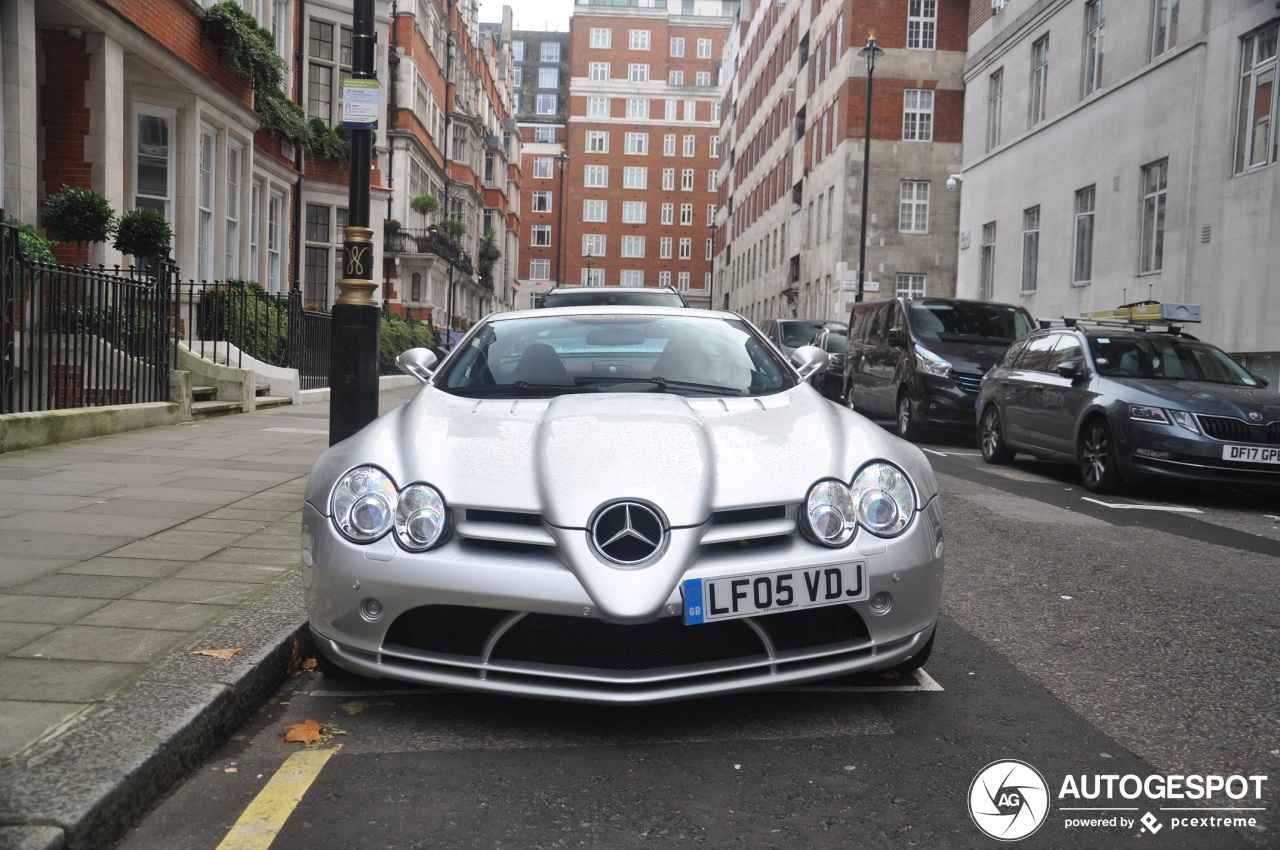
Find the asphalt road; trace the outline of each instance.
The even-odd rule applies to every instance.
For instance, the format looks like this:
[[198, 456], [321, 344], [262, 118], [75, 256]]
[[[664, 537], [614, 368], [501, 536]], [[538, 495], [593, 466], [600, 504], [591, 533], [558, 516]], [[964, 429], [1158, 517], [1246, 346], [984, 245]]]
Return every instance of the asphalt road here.
[[[615, 847], [993, 847], [970, 814], [970, 789], [980, 771], [995, 760], [1020, 759], [1038, 770], [1049, 788], [1049, 813], [1023, 847], [1280, 847], [1275, 783], [1280, 780], [1280, 518], [1275, 498], [1139, 487], [1121, 497], [1094, 499], [1068, 468], [1028, 461], [1004, 468], [986, 466], [967, 440], [937, 439], [926, 445], [942, 483], [948, 539], [948, 574], [937, 646], [921, 680], [870, 676], [796, 689], [645, 708], [617, 709], [521, 701], [308, 674], [288, 682], [248, 725], [124, 841], [123, 850], [240, 848]], [[1262, 796], [1192, 800], [1114, 794], [1090, 801], [1062, 795], [1070, 777], [1086, 783], [1107, 776], [1268, 776], [1255, 784]], [[282, 740], [285, 726], [308, 718], [326, 727], [320, 743], [308, 748]], [[280, 777], [303, 773], [312, 784], [288, 788], [274, 808], [261, 803], [280, 791]], [[1255, 818], [1254, 827], [1228, 828], [1189, 821], [1217, 817]], [[1068, 826], [1067, 820], [1127, 818], [1127, 825]], [[328, 759], [305, 768], [289, 757], [318, 750]]]

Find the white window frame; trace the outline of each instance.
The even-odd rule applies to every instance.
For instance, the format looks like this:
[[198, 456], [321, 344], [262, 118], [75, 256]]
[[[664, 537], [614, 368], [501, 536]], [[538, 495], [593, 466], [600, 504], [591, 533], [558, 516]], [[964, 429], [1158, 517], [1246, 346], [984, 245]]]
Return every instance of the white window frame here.
[[696, 153], [696, 135], [687, 134], [683, 136], [682, 145], [682, 156], [687, 157], [693, 157]]
[[548, 63], [557, 63], [561, 61], [561, 44], [557, 41], [551, 40], [541, 41], [540, 52], [540, 61]]
[[624, 166], [623, 171], [623, 188], [628, 189], [647, 190], [647, 180], [648, 168], [641, 166]]
[[610, 133], [607, 131], [589, 131], [585, 131], [584, 146], [584, 150], [589, 153], [609, 153], [609, 139]]
[[635, 288], [643, 287], [644, 283], [644, 274], [643, 270], [635, 269], [623, 269], [620, 273], [620, 286]]
[[1047, 115], [1048, 76], [1049, 70], [1049, 35], [1046, 34], [1031, 45], [1031, 76], [1029, 88], [1029, 127], [1033, 127], [1044, 121]]
[[[1237, 174], [1272, 164], [1277, 160], [1277, 140], [1276, 123], [1280, 70], [1277, 59], [1277, 38], [1280, 34], [1280, 24], [1273, 23], [1242, 39], [1242, 59], [1240, 79], [1240, 98], [1238, 106], [1234, 170]], [[1270, 46], [1270, 53], [1263, 53], [1264, 46]]]
[[608, 204], [607, 200], [599, 199], [584, 199], [583, 204], [583, 215], [582, 220], [585, 222], [603, 222], [607, 221], [607, 210]]
[[1167, 206], [1168, 172], [1169, 160], [1165, 158], [1143, 167], [1142, 173], [1143, 200], [1141, 226], [1141, 253], [1139, 267], [1139, 274], [1152, 274], [1162, 271]]
[[629, 30], [628, 41], [629, 49], [647, 51], [650, 49], [651, 39], [651, 30], [633, 29]]
[[554, 170], [554, 157], [535, 156], [533, 159], [533, 178], [538, 179], [552, 179]]
[[584, 188], [607, 188], [609, 167], [606, 165], [593, 165], [589, 164], [584, 167]]
[[680, 205], [680, 226], [692, 226], [693, 222], [693, 207], [692, 203], [685, 203]]
[[683, 86], [683, 70], [669, 70], [669, 75], [668, 84], [672, 86]]
[[1088, 96], [1102, 88], [1103, 65], [1105, 46], [1106, 12], [1103, 0], [1089, 0], [1085, 4], [1085, 28], [1083, 95]]
[[645, 255], [645, 237], [641, 235], [630, 234], [621, 236], [620, 252], [619, 256], [623, 258], [643, 258]]
[[284, 293], [283, 276], [284, 214], [286, 206], [284, 192], [272, 188], [268, 194], [266, 228], [267, 242], [266, 287], [269, 292], [279, 295]]
[[925, 50], [936, 50], [937, 18], [937, 0], [909, 0], [908, 6], [906, 49]]
[[667, 157], [674, 157], [676, 154], [676, 134], [664, 134], [663, 145], [663, 155]]
[[546, 258], [530, 258], [530, 280], [543, 281], [550, 280], [550, 259]]
[[1089, 285], [1092, 279], [1093, 247], [1095, 230], [1096, 200], [1096, 184], [1076, 191], [1074, 207], [1073, 261], [1072, 284], [1076, 286]]
[[536, 190], [532, 192], [531, 205], [531, 211], [537, 213], [549, 213], [553, 212], [553, 193], [549, 190]]
[[1003, 93], [1003, 68], [999, 68], [988, 76], [987, 107], [986, 151], [990, 151], [999, 145], [1001, 140]]
[[631, 63], [628, 67], [628, 81], [635, 83], [645, 83], [649, 82], [650, 66], [646, 63]]
[[627, 119], [649, 119], [649, 112], [650, 102], [648, 98], [627, 98]]
[[559, 87], [559, 68], [556, 66], [542, 66], [538, 68], [538, 88], [551, 89], [555, 89]]
[[595, 49], [611, 49], [612, 28], [596, 28], [594, 27], [590, 29], [590, 40], [589, 47]]
[[606, 81], [610, 80], [611, 62], [589, 62], [589, 79], [593, 81]]
[[661, 204], [661, 224], [670, 226], [674, 224], [674, 204], [669, 202]]
[[712, 39], [708, 38], [699, 38], [697, 42], [697, 58], [711, 58], [712, 54]]
[[673, 239], [670, 237], [660, 237], [660, 259], [671, 259], [672, 257]]
[[663, 191], [675, 191], [675, 168], [664, 168], [662, 174], [662, 187]]
[[1179, 0], [1156, 0], [1153, 4], [1153, 18], [1151, 55], [1153, 59], [1171, 50], [1177, 43], [1177, 34], [1179, 14]]
[[896, 273], [895, 295], [910, 298], [923, 298], [926, 294], [927, 279], [925, 274], [907, 273]]
[[909, 180], [901, 180], [900, 187], [899, 231], [905, 233], [924, 234], [928, 232], [931, 185], [929, 181]]
[[627, 155], [647, 155], [649, 151], [648, 143], [649, 137], [649, 133], [631, 132], [626, 132], [624, 138], [624, 150]]
[[[134, 171], [134, 208], [158, 209], [172, 226], [174, 219], [173, 215], [175, 188], [175, 140], [176, 110], [144, 104], [135, 104], [133, 120], [135, 148]], [[144, 156], [158, 161], [161, 157], [149, 152], [144, 154], [143, 147], [154, 148], [141, 139], [140, 124], [143, 117], [163, 121], [165, 137], [164, 145], [165, 195], [142, 194], [138, 178]]]
[[708, 71], [697, 71], [695, 74], [695, 85], [701, 87], [711, 87], [711, 73]]
[[603, 234], [583, 234], [582, 245], [582, 256], [587, 257], [598, 258], [606, 256], [606, 247], [607, 249], [606, 236]]
[[693, 191], [694, 187], [694, 169], [688, 168], [690, 169], [682, 169], [681, 174], [681, 191]]
[[540, 92], [536, 94], [535, 107], [535, 114], [540, 115], [556, 115], [558, 107], [558, 95], [555, 93]]
[[214, 221], [216, 201], [216, 184], [215, 179], [218, 148], [216, 128], [202, 123], [200, 127], [197, 163], [197, 258], [196, 275], [198, 281], [211, 281], [215, 278], [214, 265]]
[[678, 260], [690, 260], [692, 257], [692, 237], [680, 237], [678, 245]]
[[622, 202], [622, 221], [626, 224], [644, 224], [647, 220], [647, 203], [644, 201], [628, 200]]
[[594, 117], [605, 118], [610, 117], [610, 99], [605, 96], [589, 96], [587, 102], [587, 117]]
[[932, 133], [934, 112], [935, 92], [930, 89], [922, 89], [906, 88], [903, 93], [903, 117], [902, 140], [912, 142], [931, 142], [933, 138]]
[[530, 247], [541, 248], [551, 247], [552, 243], [552, 229], [550, 225], [545, 225], [537, 224], [531, 226], [530, 233]]
[[1021, 279], [1021, 293], [1032, 293], [1036, 291], [1038, 286], [1038, 272], [1041, 210], [1039, 205], [1025, 209], [1023, 214]]
[[[243, 145], [236, 140], [228, 140], [226, 154], [226, 181], [224, 251], [225, 256], [223, 274], [224, 278], [238, 278], [242, 276], [240, 266], [240, 255], [242, 204], [241, 187], [244, 175], [245, 158]], [[256, 268], [250, 273], [251, 277], [256, 275]]]
[[682, 37], [672, 37], [670, 40], [669, 56], [676, 58], [682, 58], [685, 54], [685, 39]]

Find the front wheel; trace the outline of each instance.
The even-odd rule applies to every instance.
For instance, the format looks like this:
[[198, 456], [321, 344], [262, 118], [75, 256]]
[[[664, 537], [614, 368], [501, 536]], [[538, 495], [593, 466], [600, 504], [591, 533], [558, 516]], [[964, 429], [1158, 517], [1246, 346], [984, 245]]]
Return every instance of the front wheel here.
[[897, 410], [897, 435], [907, 441], [914, 442], [922, 436], [922, 430], [912, 417], [909, 396], [904, 392], [898, 399]]
[[991, 405], [985, 411], [981, 419], [978, 435], [980, 448], [985, 462], [991, 464], [1006, 464], [1012, 461], [1013, 455], [1004, 442], [999, 412], [995, 406]]
[[1119, 471], [1112, 431], [1107, 423], [1101, 419], [1094, 419], [1087, 423], [1079, 441], [1078, 453], [1080, 474], [1087, 489], [1097, 493], [1114, 493], [1123, 483]]

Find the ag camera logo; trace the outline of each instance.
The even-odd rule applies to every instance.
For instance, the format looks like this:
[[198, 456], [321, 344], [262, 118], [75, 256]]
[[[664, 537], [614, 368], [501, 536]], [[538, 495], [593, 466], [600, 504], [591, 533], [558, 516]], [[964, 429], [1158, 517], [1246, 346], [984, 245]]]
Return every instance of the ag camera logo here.
[[1031, 836], [1046, 820], [1049, 810], [1049, 793], [1047, 783], [1038, 770], [1026, 763], [1016, 760], [999, 760], [988, 765], [975, 776], [969, 791], [969, 811], [974, 822], [982, 832], [993, 839], [1012, 842]]

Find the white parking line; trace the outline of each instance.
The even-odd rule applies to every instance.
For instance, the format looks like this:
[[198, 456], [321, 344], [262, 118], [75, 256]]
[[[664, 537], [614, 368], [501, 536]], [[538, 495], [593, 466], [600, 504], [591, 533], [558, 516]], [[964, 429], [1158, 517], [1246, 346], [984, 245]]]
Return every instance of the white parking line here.
[[327, 436], [330, 433], [326, 430], [300, 428], [278, 427], [268, 427], [261, 430], [267, 431], [304, 434], [321, 435]]
[[1109, 503], [1089, 497], [1081, 497], [1083, 501], [1088, 501], [1108, 508], [1159, 511], [1164, 512], [1191, 513], [1199, 514], [1203, 512], [1195, 508], [1185, 507], [1152, 505]]
[[953, 451], [945, 452], [925, 447], [920, 447], [922, 451], [931, 454], [941, 457], [981, 457], [980, 452], [973, 452]]

